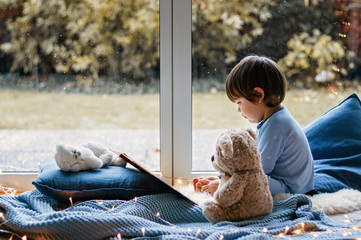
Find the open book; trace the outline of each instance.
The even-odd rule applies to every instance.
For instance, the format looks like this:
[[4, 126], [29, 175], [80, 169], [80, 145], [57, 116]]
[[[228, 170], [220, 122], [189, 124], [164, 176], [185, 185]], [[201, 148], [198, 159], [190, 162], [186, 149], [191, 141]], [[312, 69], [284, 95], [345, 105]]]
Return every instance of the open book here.
[[188, 197], [186, 196], [175, 188], [164, 181], [151, 172], [147, 170], [134, 160], [124, 153], [118, 153], [114, 151], [121, 158], [131, 165], [136, 169], [141, 172], [148, 174], [157, 180], [159, 183], [160, 184], [169, 188], [170, 192], [175, 194], [179, 197], [187, 200], [197, 205], [197, 203], [196, 203]]

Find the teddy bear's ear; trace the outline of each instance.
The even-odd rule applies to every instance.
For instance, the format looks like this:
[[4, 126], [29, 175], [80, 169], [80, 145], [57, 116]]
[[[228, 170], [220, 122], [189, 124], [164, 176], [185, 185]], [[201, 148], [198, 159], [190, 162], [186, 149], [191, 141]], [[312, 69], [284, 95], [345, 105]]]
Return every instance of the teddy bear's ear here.
[[56, 151], [63, 151], [65, 149], [65, 145], [61, 143], [57, 143], [56, 146]]
[[257, 135], [256, 134], [252, 129], [246, 129], [246, 130], [255, 141], [257, 139]]
[[221, 149], [222, 153], [222, 155], [228, 158], [233, 156], [233, 143], [231, 138], [228, 132], [222, 134], [221, 135], [218, 141], [218, 145]]

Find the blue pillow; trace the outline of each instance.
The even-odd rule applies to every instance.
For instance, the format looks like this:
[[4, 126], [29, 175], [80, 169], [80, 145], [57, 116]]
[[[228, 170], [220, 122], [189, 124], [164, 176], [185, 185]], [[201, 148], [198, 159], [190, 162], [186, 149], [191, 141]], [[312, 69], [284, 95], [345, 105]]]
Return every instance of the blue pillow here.
[[342, 189], [356, 189], [361, 191], [361, 154], [357, 155], [343, 158], [338, 158], [319, 160], [315, 162], [315, 171], [314, 182], [315, 184], [314, 189], [314, 193], [327, 193], [334, 192], [338, 191]]
[[361, 153], [361, 102], [354, 92], [339, 104], [327, 112], [304, 129], [309, 142], [314, 160], [332, 158], [341, 158], [355, 155]]
[[32, 184], [42, 193], [58, 201], [69, 203], [69, 198], [72, 197], [72, 201], [81, 201], [93, 199], [113, 199], [128, 200], [138, 196], [161, 193], [167, 193], [172, 192], [173, 189], [155, 177], [132, 169], [115, 166], [109, 166], [104, 168], [93, 170], [76, 172], [76, 173], [62, 171], [54, 161], [43, 164], [39, 168], [39, 176]]
[[315, 174], [314, 185], [314, 193], [334, 192], [346, 188], [356, 189], [361, 191], [361, 104], [360, 100], [354, 92], [339, 104], [327, 112], [318, 119], [305, 128], [305, 133], [309, 142], [314, 161]]

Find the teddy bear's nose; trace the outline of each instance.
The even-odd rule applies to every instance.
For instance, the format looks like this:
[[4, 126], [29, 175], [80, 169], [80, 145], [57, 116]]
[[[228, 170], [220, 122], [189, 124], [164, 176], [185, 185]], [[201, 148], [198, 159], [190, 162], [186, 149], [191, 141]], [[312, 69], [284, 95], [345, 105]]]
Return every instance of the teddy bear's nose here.
[[214, 155], [212, 155], [211, 160], [212, 163], [214, 160]]

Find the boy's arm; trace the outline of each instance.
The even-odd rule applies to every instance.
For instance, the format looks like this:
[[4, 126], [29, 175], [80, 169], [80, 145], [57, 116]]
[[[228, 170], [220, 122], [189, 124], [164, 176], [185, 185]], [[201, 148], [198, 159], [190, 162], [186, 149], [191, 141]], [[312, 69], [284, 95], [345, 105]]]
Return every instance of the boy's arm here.
[[257, 145], [261, 155], [262, 167], [266, 175], [270, 174], [273, 170], [277, 161], [280, 157], [283, 151], [285, 143], [282, 132], [279, 128], [279, 126], [272, 126], [272, 128], [268, 127], [258, 134]]

